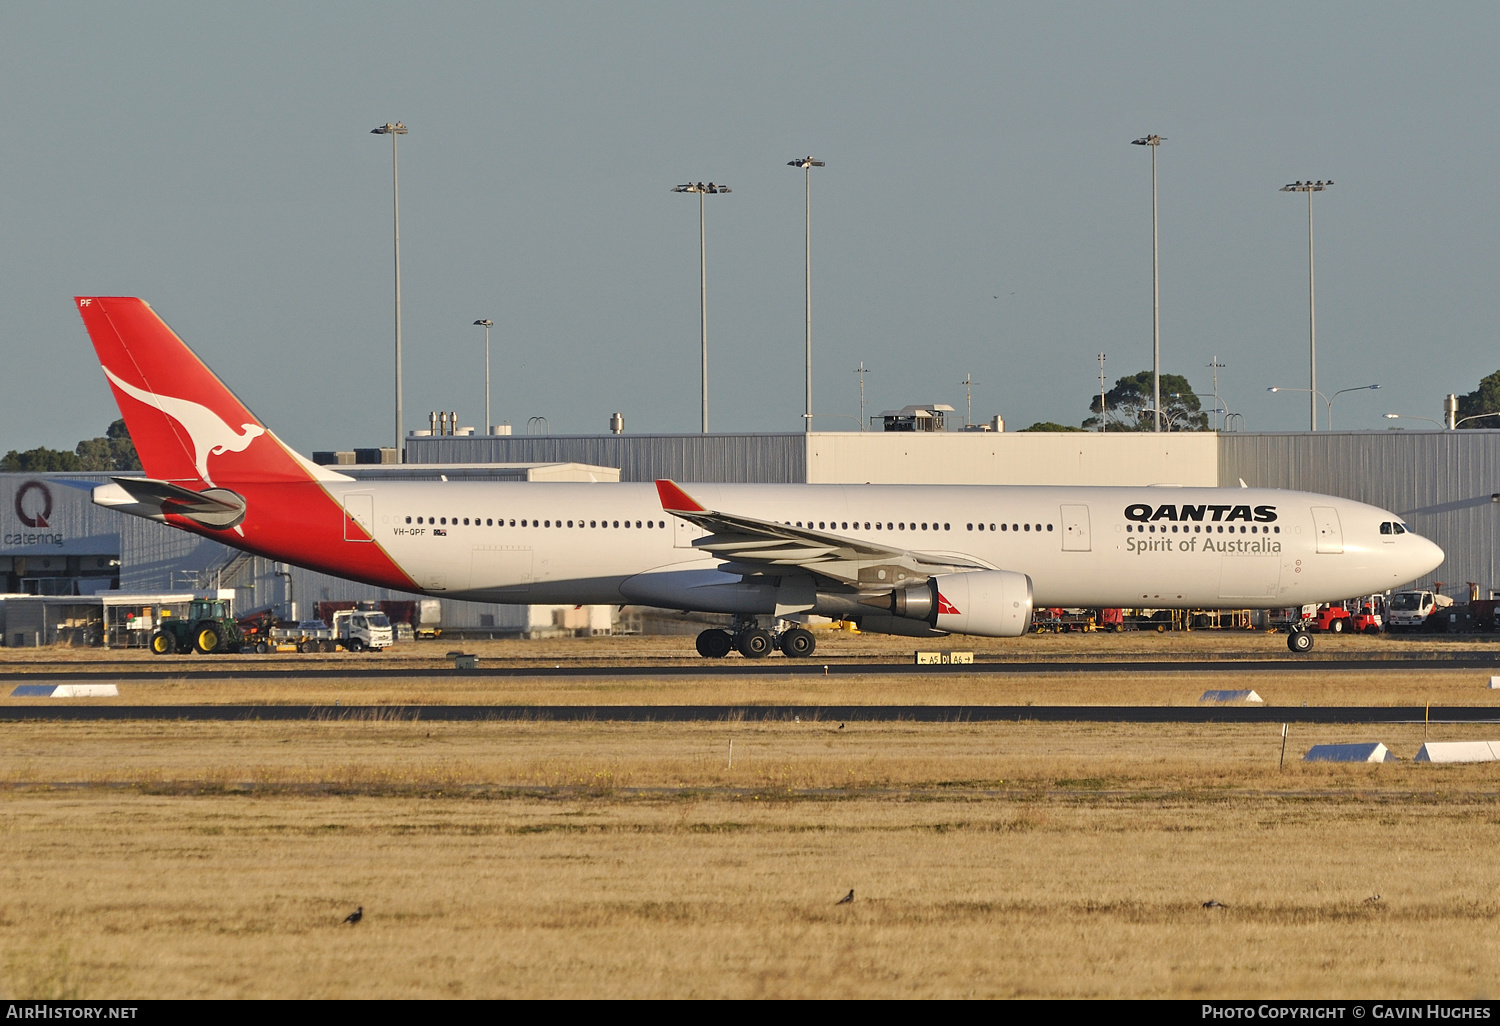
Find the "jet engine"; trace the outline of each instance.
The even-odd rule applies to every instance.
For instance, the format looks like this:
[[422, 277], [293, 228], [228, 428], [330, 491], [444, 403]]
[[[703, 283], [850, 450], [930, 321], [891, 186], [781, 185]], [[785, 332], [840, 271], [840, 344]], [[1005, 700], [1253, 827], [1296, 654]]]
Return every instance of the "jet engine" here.
[[933, 576], [926, 583], [897, 590], [890, 595], [888, 607], [893, 620], [922, 621], [939, 631], [993, 637], [1014, 637], [1024, 635], [1029, 628], [1033, 609], [1031, 580], [1027, 575], [1009, 571], [977, 571]]

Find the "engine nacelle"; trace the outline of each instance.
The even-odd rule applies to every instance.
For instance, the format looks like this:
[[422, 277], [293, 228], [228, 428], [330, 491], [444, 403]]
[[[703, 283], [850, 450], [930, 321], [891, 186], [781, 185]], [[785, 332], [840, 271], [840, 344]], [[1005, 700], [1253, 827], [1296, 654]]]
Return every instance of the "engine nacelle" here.
[[1025, 634], [1030, 626], [1033, 609], [1032, 582], [1027, 574], [997, 570], [941, 575], [930, 579], [936, 590], [936, 617], [930, 621], [938, 630], [989, 637], [1017, 637]]

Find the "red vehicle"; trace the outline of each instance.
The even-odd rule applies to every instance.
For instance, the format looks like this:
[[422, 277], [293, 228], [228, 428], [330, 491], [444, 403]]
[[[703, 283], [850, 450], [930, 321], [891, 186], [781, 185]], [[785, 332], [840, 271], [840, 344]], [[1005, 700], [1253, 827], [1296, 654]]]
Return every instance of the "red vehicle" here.
[[1357, 632], [1369, 634], [1376, 634], [1381, 633], [1383, 626], [1382, 617], [1368, 604], [1361, 607], [1351, 620], [1351, 629]]
[[1320, 606], [1316, 615], [1309, 620], [1308, 627], [1313, 630], [1338, 634], [1348, 632], [1356, 629], [1349, 611], [1342, 606], [1332, 605]]

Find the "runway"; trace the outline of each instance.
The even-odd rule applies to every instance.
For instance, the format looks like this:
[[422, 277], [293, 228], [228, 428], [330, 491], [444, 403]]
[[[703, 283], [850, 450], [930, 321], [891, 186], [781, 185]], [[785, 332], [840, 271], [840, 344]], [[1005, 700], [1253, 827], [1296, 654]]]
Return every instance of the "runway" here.
[[1002, 661], [949, 665], [915, 665], [910, 662], [743, 660], [662, 663], [634, 662], [621, 665], [561, 662], [554, 665], [488, 666], [457, 671], [446, 661], [423, 666], [379, 666], [363, 661], [331, 666], [324, 663], [301, 665], [289, 659], [272, 666], [246, 666], [243, 662], [215, 663], [212, 656], [188, 660], [169, 659], [143, 670], [140, 662], [58, 663], [55, 670], [40, 662], [33, 671], [0, 671], [0, 684], [73, 681], [112, 682], [321, 679], [378, 680], [429, 679], [455, 675], [466, 678], [653, 677], [657, 678], [804, 677], [864, 675], [986, 675], [1124, 673], [1143, 674], [1182, 672], [1246, 675], [1261, 673], [1315, 673], [1333, 671], [1394, 671], [1468, 669], [1500, 672], [1500, 653], [1465, 653], [1447, 657], [1430, 656], [1332, 659], [1157, 660]]
[[845, 729], [863, 722], [960, 723], [1009, 722], [1063, 722], [1156, 724], [1209, 723], [1241, 724], [1256, 723], [1385, 724], [1407, 723], [1500, 724], [1500, 707], [1494, 706], [1295, 706], [1140, 706], [862, 705], [799, 706], [781, 705], [99, 705], [14, 705], [0, 707], [0, 721], [64, 720], [69, 721], [375, 721], [470, 722], [493, 721], [600, 722], [791, 722]]

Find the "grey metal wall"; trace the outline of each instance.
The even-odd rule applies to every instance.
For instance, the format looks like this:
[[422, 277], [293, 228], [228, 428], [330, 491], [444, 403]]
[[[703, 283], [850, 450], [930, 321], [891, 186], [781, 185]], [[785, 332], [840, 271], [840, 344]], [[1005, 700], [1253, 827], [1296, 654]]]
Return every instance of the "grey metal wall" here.
[[503, 436], [474, 436], [408, 437], [407, 458], [409, 463], [523, 463], [572, 462], [620, 468], [622, 482], [644, 482], [664, 478], [692, 482], [725, 483], [784, 483], [806, 481], [806, 443], [802, 434], [701, 435]]
[[1297, 489], [1350, 498], [1400, 514], [1413, 529], [1445, 548], [1448, 560], [1425, 582], [1442, 581], [1448, 594], [1465, 595], [1464, 582], [1478, 582], [1483, 592], [1500, 588], [1500, 504], [1491, 497], [1500, 493], [1500, 430], [1285, 433], [1219, 435], [1219, 482], [1229, 488], [1242, 480], [1253, 486]]

